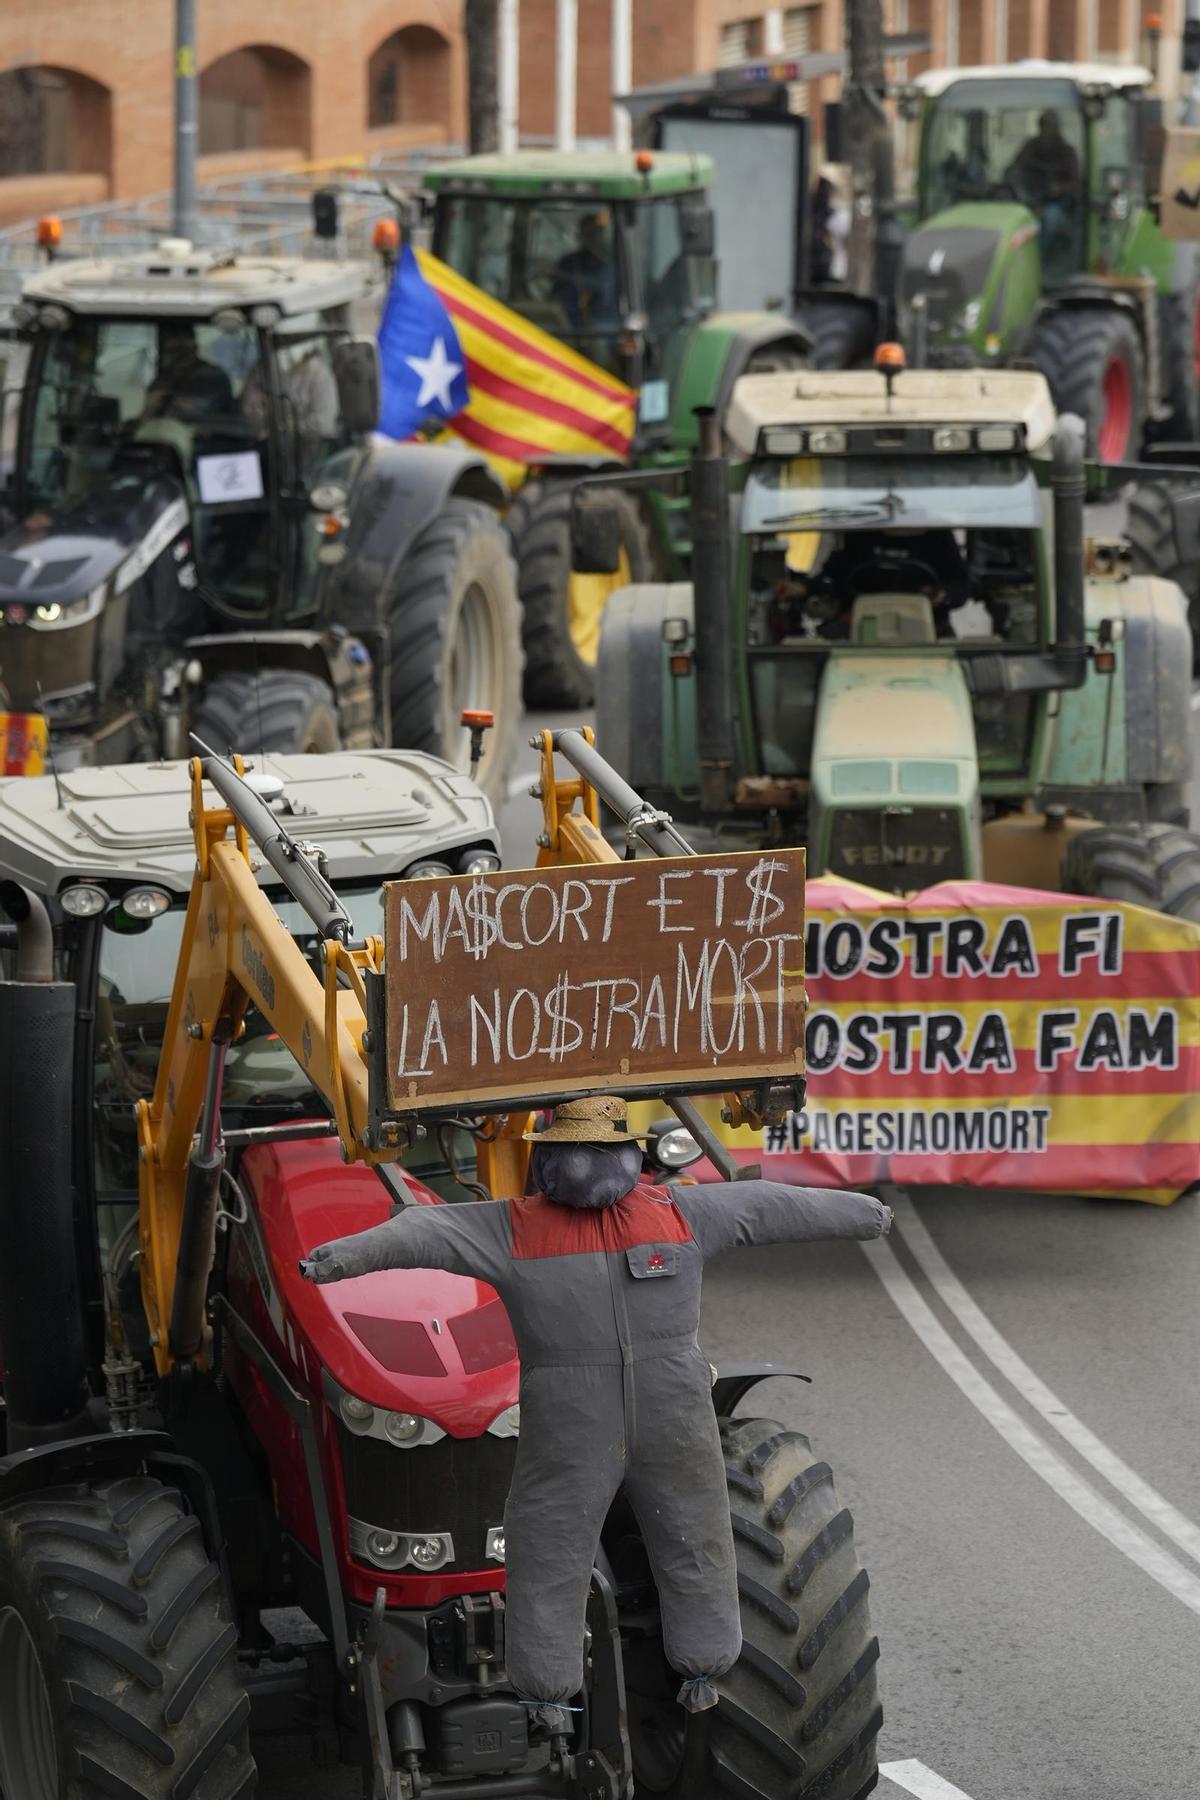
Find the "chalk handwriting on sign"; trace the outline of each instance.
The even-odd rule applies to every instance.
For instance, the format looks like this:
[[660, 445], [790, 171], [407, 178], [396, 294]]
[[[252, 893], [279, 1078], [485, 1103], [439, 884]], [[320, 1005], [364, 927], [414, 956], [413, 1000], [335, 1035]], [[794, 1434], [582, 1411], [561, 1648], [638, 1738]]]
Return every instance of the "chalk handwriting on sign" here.
[[803, 1071], [804, 852], [790, 850], [513, 872], [388, 884], [386, 924], [388, 1098], [391, 1108], [593, 1091], [798, 1077]]

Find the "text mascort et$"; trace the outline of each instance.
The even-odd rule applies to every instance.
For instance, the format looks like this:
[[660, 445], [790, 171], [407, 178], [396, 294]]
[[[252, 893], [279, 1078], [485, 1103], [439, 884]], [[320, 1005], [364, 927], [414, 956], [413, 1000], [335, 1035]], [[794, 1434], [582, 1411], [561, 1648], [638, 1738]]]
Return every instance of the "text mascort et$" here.
[[693, 867], [658, 870], [647, 895], [644, 878], [615, 872], [582, 873], [550, 883], [524, 875], [507, 883], [496, 877], [441, 884], [400, 898], [387, 951], [392, 968], [414, 954], [444, 977], [444, 990], [403, 1009], [396, 1074], [408, 1078], [448, 1066], [447, 1040], [470, 1026], [465, 1046], [474, 1070], [541, 1057], [555, 1064], [576, 1053], [609, 1052], [616, 1058], [654, 1050], [712, 1062], [734, 1051], [760, 1052], [767, 1059], [785, 1049], [785, 1015], [802, 1007], [801, 918], [793, 918], [775, 880], [788, 866], [765, 856], [734, 867], [697, 860]]

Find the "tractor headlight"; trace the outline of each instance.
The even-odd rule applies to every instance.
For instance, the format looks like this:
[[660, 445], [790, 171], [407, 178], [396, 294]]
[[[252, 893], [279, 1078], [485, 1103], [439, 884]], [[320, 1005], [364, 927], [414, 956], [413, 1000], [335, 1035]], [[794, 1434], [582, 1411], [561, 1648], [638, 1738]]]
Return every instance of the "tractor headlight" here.
[[358, 1435], [367, 1435], [375, 1421], [375, 1410], [370, 1404], [355, 1396], [345, 1393], [341, 1398], [339, 1408], [342, 1418], [348, 1429]]
[[62, 890], [59, 896], [60, 906], [69, 917], [79, 919], [94, 917], [103, 912], [108, 904], [108, 896], [103, 889], [93, 884], [81, 883]]
[[417, 861], [403, 872], [403, 879], [419, 879], [449, 875], [453, 872], [448, 863], [431, 858]]
[[126, 892], [121, 902], [121, 908], [129, 917], [140, 920], [150, 920], [168, 910], [171, 904], [169, 895], [161, 889], [150, 887], [138, 887]]
[[692, 1134], [683, 1126], [673, 1126], [656, 1134], [652, 1130], [648, 1139], [647, 1149], [652, 1159], [665, 1169], [677, 1169], [685, 1167], [699, 1159], [703, 1150]]
[[388, 1412], [384, 1421], [384, 1428], [387, 1438], [396, 1445], [407, 1446], [421, 1439], [426, 1421], [412, 1413]]
[[460, 860], [459, 866], [461, 873], [474, 876], [498, 871], [503, 866], [500, 856], [489, 850], [472, 849], [466, 852]]
[[72, 627], [89, 622], [97, 616], [103, 607], [106, 595], [106, 585], [102, 583], [86, 595], [65, 603], [44, 603], [36, 606], [24, 621], [36, 630], [51, 631]]
[[957, 453], [970, 451], [972, 447], [972, 433], [970, 428], [962, 426], [944, 426], [935, 429], [933, 433], [933, 448], [935, 452], [944, 452]]

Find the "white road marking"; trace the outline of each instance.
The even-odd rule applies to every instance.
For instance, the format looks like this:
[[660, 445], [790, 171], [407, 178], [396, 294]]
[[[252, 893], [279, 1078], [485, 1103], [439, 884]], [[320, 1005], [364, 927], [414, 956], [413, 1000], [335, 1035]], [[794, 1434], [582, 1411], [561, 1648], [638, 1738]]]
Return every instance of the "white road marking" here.
[[880, 1765], [879, 1775], [921, 1800], [971, 1800], [964, 1791], [916, 1759], [904, 1760]]
[[886, 1242], [880, 1238], [860, 1246], [892, 1301], [936, 1361], [975, 1408], [1020, 1457], [1079, 1517], [1189, 1609], [1200, 1616], [1200, 1578], [1129, 1520], [1097, 1490], [1075, 1473], [979, 1373], [940, 1323]]
[[904, 1242], [941, 1300], [982, 1352], [1034, 1410], [1137, 1510], [1187, 1555], [1200, 1563], [1200, 1529], [1095, 1435], [1033, 1371], [987, 1318], [945, 1261], [917, 1213], [910, 1197], [900, 1189], [883, 1189], [883, 1196], [894, 1209]]
[[1190, 699], [1190, 707], [1193, 712], [1200, 711], [1200, 686], [1193, 689]]

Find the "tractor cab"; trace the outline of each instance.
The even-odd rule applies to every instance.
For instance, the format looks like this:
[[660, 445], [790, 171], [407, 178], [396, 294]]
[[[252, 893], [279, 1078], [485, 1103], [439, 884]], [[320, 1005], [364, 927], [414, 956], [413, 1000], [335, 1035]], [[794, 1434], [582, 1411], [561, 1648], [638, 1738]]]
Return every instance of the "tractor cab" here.
[[1058, 409], [1084, 417], [1091, 449], [1104, 461], [1132, 460], [1151, 424], [1167, 436], [1191, 438], [1200, 415], [1194, 351], [1198, 269], [1192, 247], [1168, 243], [1155, 220], [1157, 126], [1162, 103], [1148, 93], [1154, 79], [1147, 68], [1028, 61], [1001, 67], [927, 72], [901, 95], [903, 109], [921, 115], [917, 163], [917, 223], [903, 246], [898, 299], [901, 333], [915, 360], [941, 368], [1032, 361], [1047, 375]]
[[558, 155], [536, 152], [470, 158], [445, 164], [426, 174], [425, 185], [434, 197], [434, 253], [457, 272], [578, 352], [642, 391], [642, 424], [665, 423], [669, 386], [679, 368], [688, 331], [714, 308], [713, 218], [709, 198], [713, 167], [707, 157], [645, 152]]

